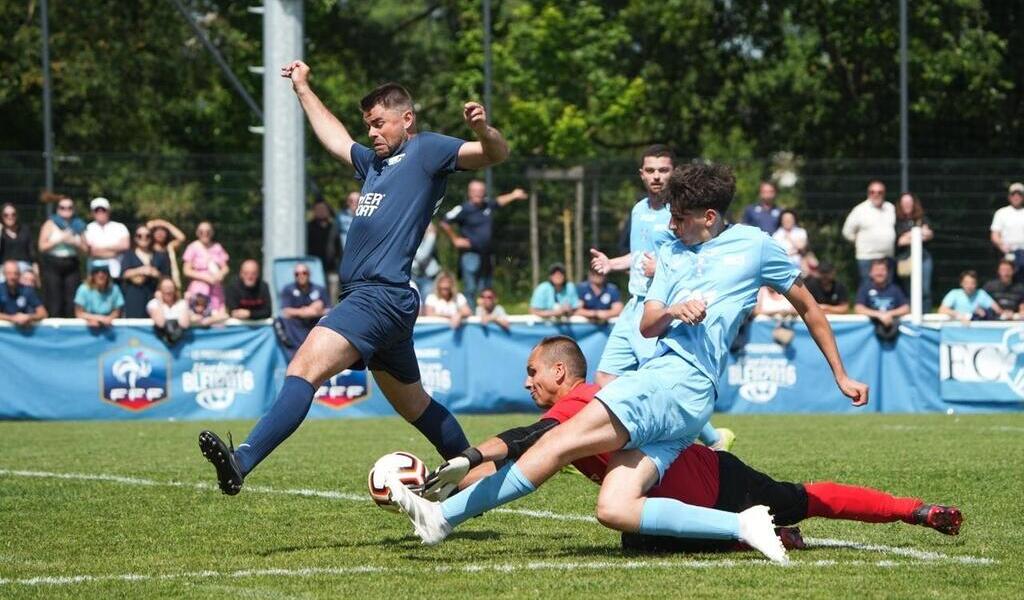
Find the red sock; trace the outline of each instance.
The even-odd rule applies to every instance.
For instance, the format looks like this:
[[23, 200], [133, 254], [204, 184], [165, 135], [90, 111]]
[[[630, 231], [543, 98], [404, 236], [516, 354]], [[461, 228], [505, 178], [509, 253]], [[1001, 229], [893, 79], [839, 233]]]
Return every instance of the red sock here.
[[842, 519], [873, 523], [892, 522], [899, 520], [913, 524], [913, 511], [924, 503], [920, 499], [898, 497], [870, 488], [826, 482], [804, 484], [808, 499], [807, 517], [821, 517], [833, 519]]

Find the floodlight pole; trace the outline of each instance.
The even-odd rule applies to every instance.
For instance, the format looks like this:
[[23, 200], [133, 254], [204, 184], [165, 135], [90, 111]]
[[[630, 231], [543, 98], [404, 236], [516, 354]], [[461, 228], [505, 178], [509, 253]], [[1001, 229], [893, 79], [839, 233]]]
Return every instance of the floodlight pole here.
[[48, 192], [54, 189], [54, 157], [52, 121], [52, 88], [50, 64], [49, 45], [48, 0], [40, 0], [41, 29], [42, 45], [43, 102], [43, 120], [44, 138], [43, 142], [45, 167], [45, 188]]
[[[491, 18], [491, 4], [490, 0], [483, 0], [483, 43], [484, 65], [484, 94], [483, 103], [489, 119], [493, 119], [493, 115], [491, 115], [492, 103], [492, 65], [491, 32], [492, 27]], [[497, 193], [493, 186], [493, 171], [491, 167], [487, 167], [485, 171], [485, 182], [487, 193], [493, 197], [497, 197]]]
[[900, 70], [900, 138], [901, 192], [910, 191], [909, 172], [909, 143], [908, 120], [908, 61], [907, 41], [908, 33], [907, 0], [900, 0], [900, 48], [899, 52]]
[[303, 58], [303, 0], [263, 0], [263, 101], [264, 123], [263, 154], [263, 262], [265, 278], [272, 282], [272, 266], [275, 258], [300, 256], [306, 254], [304, 115], [288, 81], [278, 75], [279, 68], [292, 61]]

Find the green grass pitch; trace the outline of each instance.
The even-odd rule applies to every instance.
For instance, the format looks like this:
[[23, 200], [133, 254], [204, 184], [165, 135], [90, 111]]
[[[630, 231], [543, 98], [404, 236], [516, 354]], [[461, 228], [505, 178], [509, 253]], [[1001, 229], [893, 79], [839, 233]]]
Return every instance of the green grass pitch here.
[[[616, 534], [590, 521], [597, 487], [578, 475], [562, 473], [535, 494], [498, 512], [468, 522], [440, 547], [420, 546], [405, 518], [376, 508], [366, 493], [366, 472], [378, 456], [393, 450], [411, 450], [435, 467], [436, 454], [414, 429], [395, 418], [342, 421], [309, 421], [251, 475], [241, 495], [227, 498], [212, 488], [212, 468], [200, 457], [195, 438], [204, 423], [0, 423], [0, 598], [42, 597], [455, 598], [467, 597], [752, 598], [1009, 598], [1022, 596], [1022, 499], [1024, 495], [1024, 415], [948, 416], [717, 416], [716, 425], [735, 428], [739, 437], [734, 453], [756, 467], [782, 480], [839, 480], [962, 507], [966, 517], [958, 538], [899, 523], [876, 525], [815, 519], [801, 525], [806, 538], [841, 541], [846, 545], [791, 552], [792, 567], [770, 565], [754, 553], [643, 556], [622, 554]], [[474, 442], [535, 417], [526, 414], [460, 418]], [[217, 432], [233, 431], [237, 443], [252, 423], [212, 423]]]

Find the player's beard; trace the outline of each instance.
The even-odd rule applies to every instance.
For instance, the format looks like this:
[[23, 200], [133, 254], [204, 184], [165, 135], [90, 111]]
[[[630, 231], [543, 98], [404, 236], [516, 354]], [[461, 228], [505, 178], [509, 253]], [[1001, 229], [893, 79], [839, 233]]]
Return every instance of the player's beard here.
[[400, 138], [393, 144], [388, 144], [388, 151], [387, 155], [381, 158], [388, 158], [392, 156], [409, 140], [410, 136], [407, 130], [403, 129]]

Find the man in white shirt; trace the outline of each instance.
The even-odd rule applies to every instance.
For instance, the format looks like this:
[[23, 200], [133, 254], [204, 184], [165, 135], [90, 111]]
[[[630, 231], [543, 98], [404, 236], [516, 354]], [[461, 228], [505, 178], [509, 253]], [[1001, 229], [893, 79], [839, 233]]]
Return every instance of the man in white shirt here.
[[118, 279], [121, 274], [121, 266], [119, 256], [130, 248], [130, 235], [126, 226], [120, 222], [112, 221], [110, 217], [110, 203], [106, 198], [98, 197], [91, 200], [90, 207], [94, 220], [87, 225], [84, 236], [89, 248], [89, 265], [106, 265], [110, 273], [112, 279]]
[[1003, 254], [1005, 259], [1015, 262], [1015, 279], [1019, 281], [1024, 270], [1024, 184], [1016, 182], [1009, 186], [1008, 195], [1008, 205], [1001, 208], [996, 211], [990, 228], [992, 244]]
[[887, 259], [891, 264], [890, 273], [894, 271], [894, 259], [896, 235], [895, 230], [895, 208], [892, 203], [885, 201], [885, 185], [879, 180], [872, 180], [868, 186], [868, 198], [854, 207], [844, 223], [842, 233], [845, 238], [854, 243], [861, 285], [867, 280], [872, 261], [879, 259]]

